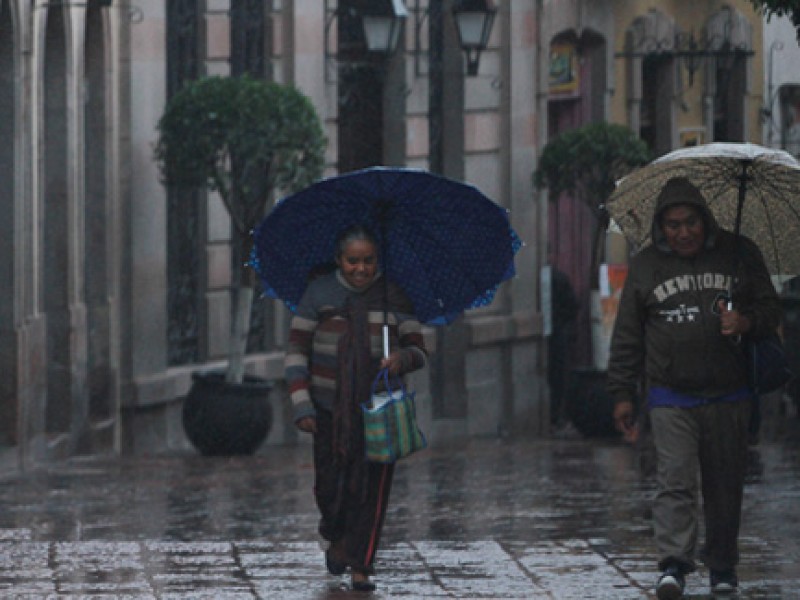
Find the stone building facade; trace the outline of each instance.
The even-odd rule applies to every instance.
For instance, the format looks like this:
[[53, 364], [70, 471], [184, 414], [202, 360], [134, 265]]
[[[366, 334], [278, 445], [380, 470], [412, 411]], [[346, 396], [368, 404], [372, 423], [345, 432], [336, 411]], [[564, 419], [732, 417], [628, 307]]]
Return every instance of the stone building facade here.
[[[696, 2], [679, 0], [506, 0], [499, 3], [489, 46], [481, 55], [477, 75], [467, 75], [451, 11], [456, 0], [394, 0], [407, 14], [398, 50], [388, 57], [364, 53], [360, 37], [361, 0], [0, 0], [0, 205], [5, 216], [0, 222], [0, 457], [10, 469], [79, 453], [140, 453], [188, 448], [179, 414], [193, 372], [221, 367], [227, 350], [231, 292], [230, 224], [217, 197], [162, 186], [153, 157], [157, 121], [169, 97], [189, 80], [207, 75], [252, 75], [295, 85], [314, 102], [328, 136], [327, 175], [376, 164], [418, 166], [474, 184], [510, 212], [511, 223], [526, 243], [516, 258], [517, 277], [502, 285], [494, 303], [445, 328], [426, 331], [434, 353], [429, 368], [415, 376], [423, 425], [433, 443], [465, 435], [545, 434], [549, 425], [545, 343], [546, 315], [540, 300], [539, 271], [549, 259], [570, 276], [581, 298], [583, 326], [590, 321], [586, 286], [592, 216], [566, 197], [553, 202], [531, 189], [537, 154], [549, 138], [588, 122], [606, 120], [629, 125], [660, 154], [682, 145], [720, 140], [776, 141], [778, 130], [765, 128], [764, 98], [775, 100], [783, 83], [764, 74], [765, 55], [775, 64], [781, 56], [747, 0]], [[267, 443], [287, 443], [298, 439], [289, 421], [281, 377], [288, 313], [277, 301], [261, 300], [255, 312], [247, 365], [251, 372], [277, 382], [272, 399], [277, 419]], [[789, 88], [783, 114], [791, 108]]]
[[125, 212], [122, 160], [125, 84], [120, 66], [125, 28], [119, 24], [125, 13], [102, 2], [72, 3], [5, 1], [0, 3], [0, 202], [4, 210], [1, 257], [2, 289], [0, 293], [0, 416], [4, 463], [19, 467], [33, 460], [119, 446], [120, 381], [123, 374], [119, 327], [121, 316], [120, 289]]
[[[538, 436], [547, 421], [538, 285], [541, 204], [534, 199], [531, 181], [539, 138], [536, 23], [541, 19], [542, 2], [511, 0], [499, 4], [489, 48], [482, 54], [478, 76], [467, 76], [451, 13], [452, 2], [405, 2], [408, 12], [399, 51], [385, 59], [354, 52], [352, 15], [360, 9], [358, 0], [64, 0], [0, 0], [0, 199], [6, 214], [0, 259], [0, 358], [5, 376], [0, 384], [1, 443], [6, 463], [12, 468], [81, 453], [124, 452], [143, 453], [187, 448], [179, 414], [194, 371], [221, 367], [226, 353], [230, 311], [230, 225], [219, 200], [211, 195], [167, 189], [161, 184], [153, 157], [157, 121], [168, 98], [188, 80], [206, 75], [234, 75], [244, 72], [297, 86], [314, 104], [326, 127], [328, 174], [374, 164], [420, 166], [473, 183], [510, 212], [511, 223], [527, 244], [517, 256], [517, 277], [502, 286], [494, 303], [447, 328], [426, 331], [435, 352], [429, 369], [415, 377], [424, 428], [433, 443], [460, 436], [515, 431]], [[277, 381], [273, 397], [276, 419], [268, 444], [295, 440], [280, 382], [288, 314], [277, 302], [262, 299], [256, 311], [247, 364], [252, 373]]]

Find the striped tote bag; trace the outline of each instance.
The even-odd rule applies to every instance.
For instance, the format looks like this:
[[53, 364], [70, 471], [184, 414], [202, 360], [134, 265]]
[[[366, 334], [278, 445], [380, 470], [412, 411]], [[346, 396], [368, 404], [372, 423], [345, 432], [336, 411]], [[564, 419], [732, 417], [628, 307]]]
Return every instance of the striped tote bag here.
[[[401, 379], [397, 378], [398, 385], [392, 388], [389, 380], [388, 371], [384, 369], [379, 372], [373, 384], [370, 402], [361, 404], [365, 437], [366, 457], [368, 461], [379, 463], [392, 463], [426, 447], [427, 442], [425, 437], [416, 424], [415, 393], [407, 390]], [[376, 388], [382, 380], [386, 391], [376, 392]]]

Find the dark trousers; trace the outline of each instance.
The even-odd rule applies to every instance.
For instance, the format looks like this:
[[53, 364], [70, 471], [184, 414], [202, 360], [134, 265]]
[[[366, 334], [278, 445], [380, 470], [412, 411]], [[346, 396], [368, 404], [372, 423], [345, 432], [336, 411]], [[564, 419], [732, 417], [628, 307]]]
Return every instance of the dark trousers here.
[[550, 420], [552, 425], [559, 424], [567, 419], [567, 408], [564, 404], [564, 397], [566, 384], [568, 355], [569, 339], [568, 331], [562, 327], [554, 328], [548, 343], [548, 370], [547, 377], [550, 394]]
[[[317, 409], [317, 431], [314, 435], [315, 497], [321, 516], [319, 531], [323, 538], [333, 543], [342, 554], [335, 557], [357, 571], [371, 574], [389, 499], [394, 469], [394, 464], [368, 463], [362, 455], [356, 457], [336, 460], [332, 451], [332, 416], [329, 411]], [[363, 435], [363, 430], [359, 421], [356, 431]]]
[[677, 563], [687, 571], [693, 571], [699, 524], [699, 488], [702, 492], [705, 521], [705, 544], [700, 555], [707, 567], [716, 570], [727, 570], [735, 567], [739, 560], [738, 540], [747, 458], [747, 431], [750, 412], [750, 401], [720, 402], [689, 409], [665, 407], [653, 409], [650, 414], [658, 463], [658, 489], [653, 510], [655, 537], [659, 552], [659, 567], [663, 569], [670, 564]]

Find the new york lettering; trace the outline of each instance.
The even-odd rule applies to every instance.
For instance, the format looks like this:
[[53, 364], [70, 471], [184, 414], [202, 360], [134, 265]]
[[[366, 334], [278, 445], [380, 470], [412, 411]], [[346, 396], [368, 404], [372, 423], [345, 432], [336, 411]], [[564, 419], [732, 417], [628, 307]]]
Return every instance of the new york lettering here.
[[660, 284], [654, 289], [654, 293], [658, 302], [663, 302], [668, 298], [676, 294], [689, 291], [701, 291], [707, 289], [713, 289], [722, 291], [730, 289], [730, 276], [719, 273], [702, 273], [704, 274], [678, 276], [667, 280]]

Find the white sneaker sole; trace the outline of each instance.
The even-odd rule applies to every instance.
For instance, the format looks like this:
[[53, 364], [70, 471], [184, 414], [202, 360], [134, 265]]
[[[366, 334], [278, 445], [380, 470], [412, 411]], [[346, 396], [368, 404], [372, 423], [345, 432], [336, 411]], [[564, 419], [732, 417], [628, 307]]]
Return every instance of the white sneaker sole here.
[[660, 579], [656, 587], [656, 595], [659, 600], [677, 600], [683, 597], [683, 590], [680, 584], [676, 578], [669, 575]]
[[719, 583], [714, 586], [711, 589], [712, 594], [725, 594], [730, 595], [738, 593], [738, 588], [732, 584], [726, 583]]

